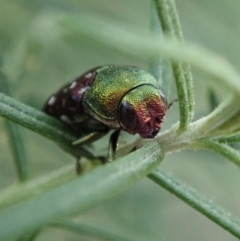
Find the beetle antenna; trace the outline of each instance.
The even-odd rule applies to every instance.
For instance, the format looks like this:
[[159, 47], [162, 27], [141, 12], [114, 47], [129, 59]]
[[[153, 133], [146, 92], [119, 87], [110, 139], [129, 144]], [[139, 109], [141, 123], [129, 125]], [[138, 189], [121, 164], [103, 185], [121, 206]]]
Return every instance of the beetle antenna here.
[[168, 107], [167, 109], [170, 109], [173, 105], [174, 104], [179, 101], [177, 100], [179, 99], [176, 99], [172, 101], [168, 104], [167, 108]]

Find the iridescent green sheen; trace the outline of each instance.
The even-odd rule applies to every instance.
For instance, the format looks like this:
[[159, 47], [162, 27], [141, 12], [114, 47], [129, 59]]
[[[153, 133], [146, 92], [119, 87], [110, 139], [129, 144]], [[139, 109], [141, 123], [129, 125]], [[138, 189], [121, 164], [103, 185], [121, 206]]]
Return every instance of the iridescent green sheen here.
[[104, 123], [113, 128], [118, 128], [119, 124], [117, 118], [117, 113], [118, 105], [125, 94], [130, 90], [134, 88], [143, 84], [150, 84], [156, 86], [158, 85], [157, 81], [152, 75], [145, 71], [134, 67], [118, 66], [105, 66], [97, 70], [97, 74], [91, 86], [85, 93], [82, 102], [85, 110], [89, 114], [98, 120]]

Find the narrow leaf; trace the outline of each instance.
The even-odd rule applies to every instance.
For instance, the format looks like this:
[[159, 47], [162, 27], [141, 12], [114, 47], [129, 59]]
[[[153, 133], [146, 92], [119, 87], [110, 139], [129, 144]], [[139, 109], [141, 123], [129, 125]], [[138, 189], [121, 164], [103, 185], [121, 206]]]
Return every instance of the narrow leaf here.
[[158, 169], [147, 176], [156, 183], [176, 196], [196, 210], [198, 211], [229, 232], [238, 238], [240, 238], [240, 220], [219, 206], [218, 206], [210, 200], [203, 196], [199, 194], [193, 189], [182, 182], [174, 178], [168, 174]]
[[211, 138], [226, 135], [230, 135], [240, 129], [240, 124], [239, 120], [240, 114], [240, 106], [235, 104], [238, 102], [238, 98], [234, 95], [232, 95], [221, 103], [216, 109], [207, 116], [195, 122], [198, 126], [200, 133], [204, 133], [205, 134], [200, 137], [207, 137]]
[[[155, 78], [159, 80], [159, 82], [160, 86], [164, 93], [167, 98], [167, 100], [170, 94], [171, 80], [173, 79], [171, 66], [170, 61], [166, 58], [162, 58], [160, 54], [159, 56], [155, 57], [150, 57], [149, 64], [149, 71]], [[155, 34], [157, 36], [164, 37], [163, 34], [161, 25], [159, 21], [154, 1], [152, 0], [151, 3], [150, 22], [150, 26], [151, 32]]]
[[[162, 86], [161, 69], [159, 68], [161, 68], [160, 64], [161, 60], [160, 61], [160, 56], [156, 57], [150, 58], [149, 63], [149, 71], [155, 78], [159, 80], [161, 86]], [[152, 32], [153, 33], [157, 35], [162, 35], [162, 32], [160, 24], [158, 20], [158, 18], [156, 12], [155, 6], [152, 4], [151, 3], [150, 21], [150, 28]]]
[[[178, 94], [179, 105], [180, 111], [180, 129], [184, 130], [192, 120], [194, 112], [194, 98], [192, 78], [190, 68], [188, 65], [181, 62], [177, 62], [173, 61], [172, 64], [173, 71], [175, 78]], [[173, 39], [181, 41], [183, 40], [183, 36], [178, 15], [175, 4], [175, 0], [155, 0], [156, 8], [158, 12], [159, 19], [162, 25], [164, 33], [168, 35]]]
[[163, 158], [163, 154], [159, 146], [155, 141], [126, 156], [115, 162], [107, 164], [103, 167], [97, 168], [91, 172], [63, 186], [57, 188], [30, 201], [18, 205], [0, 213], [0, 240], [7, 240], [16, 238], [29, 231], [37, 229], [43, 225], [62, 217], [78, 213], [123, 190], [135, 182], [139, 180], [154, 170], [160, 163]]
[[197, 141], [196, 140], [196, 144], [203, 148], [214, 152], [224, 156], [225, 157], [230, 161], [239, 166], [240, 166], [240, 152], [234, 149], [228, 145], [224, 144], [208, 139], [201, 139]]
[[17, 204], [24, 201], [24, 200], [36, 197], [41, 194], [51, 190], [59, 186], [71, 181], [75, 178], [76, 178], [76, 173], [74, 167], [75, 166], [71, 164], [68, 166], [66, 166], [60, 169], [49, 174], [46, 174], [42, 177], [37, 178], [30, 180], [27, 182], [19, 184], [19, 183], [2, 190], [0, 193], [0, 210], [6, 209], [6, 208]]
[[127, 236], [123, 234], [119, 234], [108, 229], [108, 230], [103, 229], [98, 227], [94, 227], [93, 225], [90, 225], [82, 223], [78, 223], [71, 221], [61, 221], [50, 224], [50, 225], [54, 227], [64, 228], [66, 229], [82, 235], [88, 236], [92, 238], [96, 238], [97, 240], [112, 241], [131, 241], [138, 240], [138, 241], [142, 240], [146, 240], [146, 237], [145, 239], [141, 237], [135, 238], [125, 237]]
[[220, 137], [212, 140], [219, 142], [220, 143], [228, 144], [240, 142], [240, 134], [235, 134], [237, 135], [234, 135], [226, 137]]
[[90, 158], [94, 158], [92, 154], [84, 147], [74, 147], [71, 142], [75, 141], [79, 137], [68, 128], [58, 121], [35, 109], [31, 107], [17, 101], [1, 93], [0, 94], [0, 116], [2, 116], [9, 120], [19, 124], [53, 141], [66, 151], [76, 156], [85, 156]]
[[[4, 125], [5, 123], [6, 130], [7, 136], [8, 134], [8, 139], [10, 147], [15, 164], [19, 180], [24, 182], [27, 178], [28, 174], [28, 164], [26, 151], [21, 131], [18, 126], [12, 123], [7, 120], [5, 120]], [[8, 80], [6, 75], [4, 75], [0, 70], [0, 87], [1, 91], [8, 95], [11, 95], [11, 93], [9, 85], [9, 80]]]

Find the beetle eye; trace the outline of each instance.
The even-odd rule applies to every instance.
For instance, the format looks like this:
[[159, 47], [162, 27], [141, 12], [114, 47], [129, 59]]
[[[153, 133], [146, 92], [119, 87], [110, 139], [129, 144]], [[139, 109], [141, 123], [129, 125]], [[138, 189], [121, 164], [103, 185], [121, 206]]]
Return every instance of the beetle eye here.
[[137, 117], [135, 109], [127, 102], [125, 101], [123, 102], [122, 102], [119, 108], [119, 122], [121, 126], [126, 128], [129, 131], [136, 129], [139, 125], [138, 117]]

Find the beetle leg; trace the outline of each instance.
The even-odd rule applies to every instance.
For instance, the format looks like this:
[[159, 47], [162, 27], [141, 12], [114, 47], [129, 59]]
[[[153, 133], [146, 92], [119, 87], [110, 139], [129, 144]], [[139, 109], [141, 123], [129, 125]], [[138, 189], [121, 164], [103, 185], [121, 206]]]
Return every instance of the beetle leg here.
[[107, 133], [103, 132], [93, 132], [89, 134], [85, 136], [84, 136], [73, 142], [72, 141], [72, 145], [80, 145], [92, 142], [100, 138]]
[[111, 134], [109, 142], [108, 155], [108, 162], [114, 161], [116, 158], [116, 152], [118, 145], [118, 140], [121, 129], [118, 129], [116, 130]]

